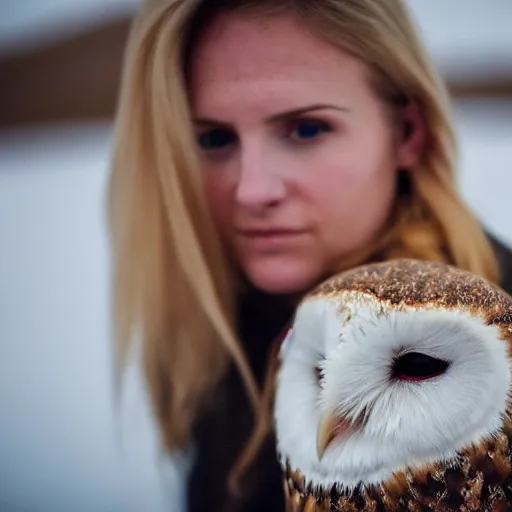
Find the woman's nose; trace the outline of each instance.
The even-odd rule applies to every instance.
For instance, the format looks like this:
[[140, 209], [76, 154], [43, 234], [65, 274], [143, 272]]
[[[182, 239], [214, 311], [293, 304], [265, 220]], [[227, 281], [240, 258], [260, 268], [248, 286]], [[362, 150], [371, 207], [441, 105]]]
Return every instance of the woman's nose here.
[[240, 166], [236, 191], [236, 201], [239, 205], [248, 209], [259, 209], [275, 205], [282, 201], [286, 195], [286, 188], [276, 160], [269, 151], [265, 151], [260, 149], [247, 150], [242, 152], [240, 159]]

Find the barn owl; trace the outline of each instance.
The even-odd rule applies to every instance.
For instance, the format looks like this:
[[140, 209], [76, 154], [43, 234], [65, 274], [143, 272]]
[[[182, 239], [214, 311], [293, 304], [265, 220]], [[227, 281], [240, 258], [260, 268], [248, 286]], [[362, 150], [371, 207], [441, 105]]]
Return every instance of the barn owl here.
[[284, 474], [284, 485], [289, 511], [501, 511], [512, 510], [512, 421], [510, 413], [512, 318], [512, 297], [482, 278], [444, 264], [411, 260], [397, 260], [355, 268], [327, 280], [304, 298], [298, 306], [291, 328], [281, 345], [273, 409], [278, 453]]

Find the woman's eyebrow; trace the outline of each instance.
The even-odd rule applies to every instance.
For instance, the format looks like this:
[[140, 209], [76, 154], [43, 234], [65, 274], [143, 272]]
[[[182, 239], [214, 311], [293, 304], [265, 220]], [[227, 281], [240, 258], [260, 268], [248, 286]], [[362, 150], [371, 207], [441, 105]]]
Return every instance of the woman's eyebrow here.
[[[280, 121], [286, 120], [309, 112], [327, 109], [335, 110], [344, 112], [348, 112], [350, 110], [345, 107], [332, 104], [315, 104], [272, 115], [264, 120], [266, 124], [271, 124]], [[210, 118], [194, 118], [193, 121], [196, 125], [225, 127], [226, 128], [231, 128], [231, 125], [227, 122]]]
[[285, 120], [310, 112], [320, 110], [328, 109], [346, 112], [350, 110], [345, 107], [337, 105], [331, 104], [315, 104], [308, 106], [288, 111], [271, 116], [264, 121], [267, 123], [273, 123], [277, 121]]

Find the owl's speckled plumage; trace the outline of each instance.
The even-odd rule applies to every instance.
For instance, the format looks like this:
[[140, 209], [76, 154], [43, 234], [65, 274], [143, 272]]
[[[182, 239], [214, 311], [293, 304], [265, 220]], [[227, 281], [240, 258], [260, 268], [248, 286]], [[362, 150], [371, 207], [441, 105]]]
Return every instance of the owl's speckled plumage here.
[[421, 261], [405, 259], [358, 267], [327, 280], [310, 293], [305, 300], [320, 296], [333, 296], [345, 291], [371, 295], [374, 300], [391, 305], [397, 309], [410, 308], [443, 309], [465, 309], [474, 314], [482, 316], [486, 323], [503, 325], [504, 337], [512, 336], [512, 298], [500, 289], [481, 277], [439, 262]]
[[285, 493], [289, 512], [369, 511], [374, 512], [424, 512], [433, 511], [440, 512], [457, 510], [463, 512], [503, 512], [512, 510], [512, 473], [510, 461], [512, 450], [512, 423], [509, 418], [504, 427], [504, 431], [494, 438], [483, 442], [478, 446], [462, 451], [459, 458], [451, 464], [440, 463], [427, 466], [423, 469], [398, 473], [391, 481], [383, 482], [382, 486], [357, 491], [349, 496], [343, 496], [334, 489], [330, 491], [317, 491], [306, 487], [304, 477], [297, 471], [292, 471], [290, 467], [286, 467]]
[[[344, 488], [344, 481], [327, 486], [315, 481], [316, 465], [309, 482], [304, 475], [310, 468], [293, 467], [283, 446], [292, 447], [298, 442], [296, 434], [293, 443], [280, 442], [287, 420], [295, 425], [300, 418], [285, 419], [289, 410], [277, 417], [277, 436], [284, 476], [284, 485], [288, 512], [355, 511], [430, 511], [497, 512], [512, 511], [512, 426], [510, 388], [507, 369], [507, 392], [499, 418], [499, 427], [479, 437], [477, 441], [465, 444], [442, 460], [430, 460], [422, 465], [417, 463], [397, 468], [389, 477], [381, 481]], [[494, 327], [491, 342], [509, 359], [512, 352], [512, 298], [503, 291], [480, 277], [444, 264], [411, 260], [395, 260], [356, 268], [329, 279], [306, 296], [303, 301], [334, 300], [340, 313], [339, 324], [350, 325], [352, 316], [359, 306], [373, 308], [377, 316], [387, 317], [392, 312], [441, 312], [477, 319], [484, 329]], [[279, 382], [278, 378], [278, 408], [287, 397], [279, 396]], [[359, 428], [365, 429], [368, 423], [366, 415]], [[288, 349], [283, 347], [282, 360], [287, 357]], [[343, 458], [333, 459], [337, 463], [343, 464]], [[313, 420], [304, 416], [304, 422]], [[319, 408], [325, 401], [314, 405]], [[324, 465], [322, 471], [328, 471]]]

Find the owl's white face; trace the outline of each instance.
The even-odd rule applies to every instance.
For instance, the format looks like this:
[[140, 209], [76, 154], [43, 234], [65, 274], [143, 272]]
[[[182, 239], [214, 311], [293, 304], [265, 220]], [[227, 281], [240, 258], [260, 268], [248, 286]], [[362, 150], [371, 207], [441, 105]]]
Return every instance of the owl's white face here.
[[498, 329], [465, 312], [435, 309], [402, 311], [391, 309], [363, 296], [343, 292], [335, 298], [310, 298], [299, 307], [293, 327], [283, 345], [281, 353], [281, 366], [277, 379], [275, 416], [278, 450], [282, 458], [305, 476], [308, 483], [325, 488], [341, 483], [348, 488], [360, 484], [374, 484], [388, 480], [394, 472], [452, 458], [457, 451], [492, 434], [500, 428], [507, 404], [510, 379], [510, 367], [507, 343], [499, 338]]

